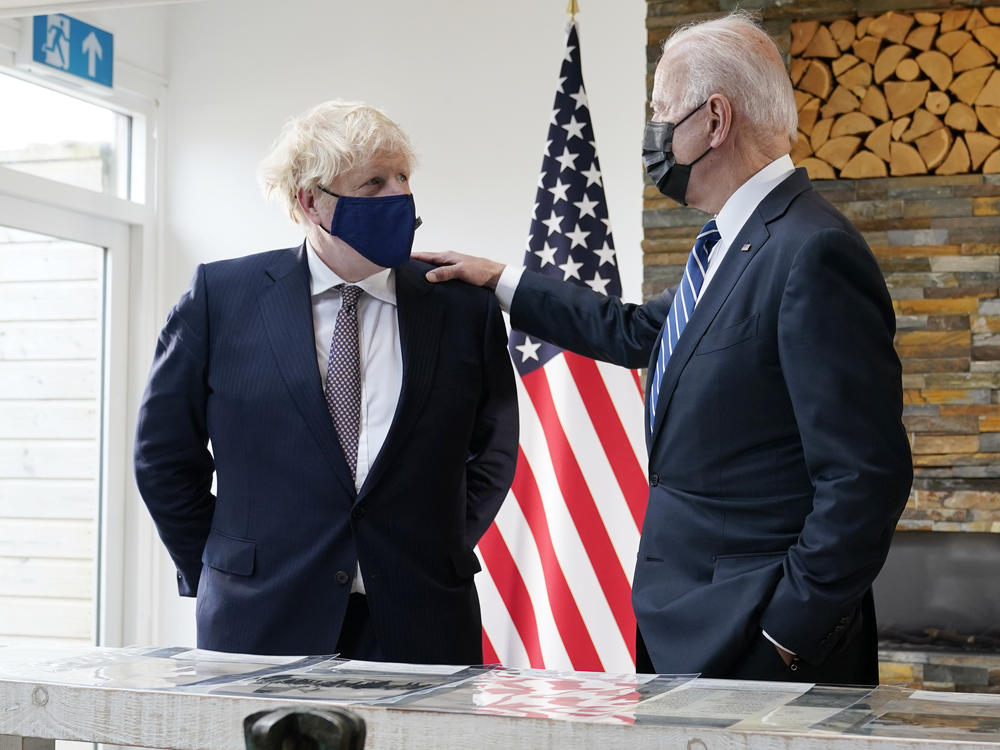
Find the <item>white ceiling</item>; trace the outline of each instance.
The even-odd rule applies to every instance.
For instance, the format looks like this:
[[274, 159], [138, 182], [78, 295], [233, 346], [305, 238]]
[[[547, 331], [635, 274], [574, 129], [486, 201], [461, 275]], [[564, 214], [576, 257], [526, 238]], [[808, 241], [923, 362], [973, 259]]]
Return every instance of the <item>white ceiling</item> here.
[[32, 16], [38, 14], [81, 11], [98, 9], [121, 8], [167, 4], [181, 2], [191, 2], [192, 0], [38, 0], [32, 2], [28, 0], [0, 0], [0, 18]]

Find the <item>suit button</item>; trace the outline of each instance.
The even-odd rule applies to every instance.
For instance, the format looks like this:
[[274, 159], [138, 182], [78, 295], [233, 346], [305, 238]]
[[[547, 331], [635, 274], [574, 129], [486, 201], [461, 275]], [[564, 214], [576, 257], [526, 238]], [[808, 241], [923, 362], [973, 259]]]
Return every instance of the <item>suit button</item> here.
[[649, 483], [651, 487], [657, 486], [659, 482], [659, 477], [657, 473], [651, 473], [650, 476]]
[[179, 582], [183, 580], [183, 577], [181, 573], [179, 572], [177, 572], [177, 579]]
[[335, 579], [338, 584], [344, 585], [349, 582], [350, 576], [345, 571], [341, 570], [336, 572]]
[[351, 515], [352, 519], [357, 520], [362, 519], [365, 515], [366, 511], [364, 505], [359, 505], [352, 509]]

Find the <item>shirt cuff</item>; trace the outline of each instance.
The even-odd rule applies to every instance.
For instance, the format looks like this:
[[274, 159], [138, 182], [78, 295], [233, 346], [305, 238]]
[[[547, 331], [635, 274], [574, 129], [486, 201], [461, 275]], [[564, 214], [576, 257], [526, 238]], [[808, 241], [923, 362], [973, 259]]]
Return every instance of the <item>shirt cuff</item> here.
[[514, 267], [506, 265], [497, 283], [495, 294], [499, 301], [502, 311], [509, 313], [516, 290], [522, 276], [524, 270], [523, 266], [519, 267]]
[[795, 656], [796, 656], [795, 652], [787, 648], [781, 644], [777, 642], [774, 638], [769, 635], [766, 630], [762, 630], [762, 633], [766, 639], [779, 648]]

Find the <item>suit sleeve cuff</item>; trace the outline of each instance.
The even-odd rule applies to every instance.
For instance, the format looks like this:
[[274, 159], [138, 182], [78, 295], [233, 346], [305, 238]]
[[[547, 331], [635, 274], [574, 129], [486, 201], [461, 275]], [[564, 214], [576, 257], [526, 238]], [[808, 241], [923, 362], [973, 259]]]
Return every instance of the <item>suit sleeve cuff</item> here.
[[495, 293], [498, 300], [503, 311], [509, 313], [516, 290], [524, 270], [524, 267], [514, 267], [507, 265], [504, 269], [497, 283]]
[[767, 630], [762, 630], [762, 633], [766, 639], [779, 648], [795, 656], [795, 652], [781, 644], [768, 634]]

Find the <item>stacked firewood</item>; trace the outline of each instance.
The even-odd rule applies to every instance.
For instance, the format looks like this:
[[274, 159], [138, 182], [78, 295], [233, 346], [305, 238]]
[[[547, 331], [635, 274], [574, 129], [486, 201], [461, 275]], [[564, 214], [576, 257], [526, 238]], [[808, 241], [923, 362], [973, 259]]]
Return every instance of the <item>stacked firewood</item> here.
[[790, 70], [799, 112], [799, 134], [791, 156], [814, 179], [852, 179], [925, 174], [1000, 173], [1000, 16], [1000, 7], [908, 13], [890, 11], [878, 16], [828, 22], [807, 21], [791, 24]]

